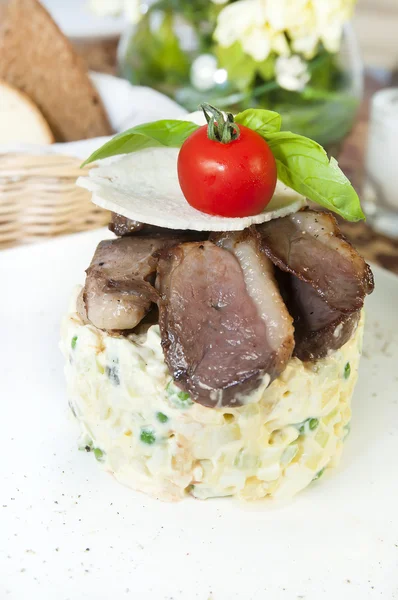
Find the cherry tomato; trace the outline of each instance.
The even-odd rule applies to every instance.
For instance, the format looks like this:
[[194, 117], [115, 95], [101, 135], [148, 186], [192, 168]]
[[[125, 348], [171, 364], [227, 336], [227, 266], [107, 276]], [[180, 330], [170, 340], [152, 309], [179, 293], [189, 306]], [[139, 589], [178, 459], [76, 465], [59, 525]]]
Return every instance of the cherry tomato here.
[[242, 217], [258, 214], [268, 205], [274, 193], [277, 180], [277, 173], [275, 159], [269, 146], [259, 134], [245, 126], [239, 125], [239, 136], [226, 144], [208, 138], [208, 126], [201, 127], [188, 137], [180, 149], [178, 160], [178, 175], [181, 188], [186, 199], [191, 206], [205, 213], [227, 217]]

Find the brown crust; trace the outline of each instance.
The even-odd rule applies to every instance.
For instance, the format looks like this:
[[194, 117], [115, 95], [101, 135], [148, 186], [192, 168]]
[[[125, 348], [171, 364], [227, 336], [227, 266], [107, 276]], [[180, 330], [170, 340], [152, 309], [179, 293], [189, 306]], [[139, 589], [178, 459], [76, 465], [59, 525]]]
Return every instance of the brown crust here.
[[131, 235], [135, 235], [137, 232], [141, 231], [145, 228], [145, 224], [135, 221], [129, 219], [119, 214], [113, 212], [111, 221], [108, 226], [108, 229], [113, 232], [117, 236], [122, 237]]
[[[296, 343], [294, 351], [294, 356], [305, 362], [312, 361], [326, 357], [329, 351], [335, 351], [342, 347], [351, 337], [358, 323], [360, 316], [360, 311], [349, 314], [340, 314], [336, 316], [336, 320], [325, 327], [317, 331], [305, 331], [301, 328], [297, 328]], [[338, 327], [342, 327], [338, 336], [333, 335]]]
[[0, 77], [28, 95], [39, 108], [50, 127], [57, 141], [72, 141], [112, 134], [111, 127], [99, 95], [91, 82], [84, 64], [44, 7], [36, 0], [11, 0], [2, 16], [0, 27]]
[[[355, 312], [362, 309], [365, 295], [373, 292], [374, 286], [374, 281], [373, 274], [368, 264], [363, 261], [364, 265], [364, 271], [362, 275], [361, 281], [363, 289], [363, 293], [357, 297], [355, 302], [352, 303], [350, 307], [334, 306], [325, 296], [324, 290], [317, 282], [306, 275], [305, 270], [299, 271], [291, 267], [286, 260], [284, 260], [280, 254], [275, 251], [261, 233], [261, 230], [276, 224], [274, 222], [268, 222], [256, 227], [260, 237], [261, 249], [273, 263], [277, 267], [281, 270], [297, 277], [302, 281], [312, 286], [321, 298], [334, 309], [347, 313]], [[361, 258], [356, 250], [348, 241], [339, 229], [337, 221], [333, 215], [326, 211], [315, 211], [320, 215], [326, 216], [332, 225], [333, 235], [337, 238], [345, 243], [347, 250], [355, 256], [355, 258]], [[307, 207], [298, 212], [315, 212]], [[283, 217], [276, 221], [288, 220], [290, 217]]]

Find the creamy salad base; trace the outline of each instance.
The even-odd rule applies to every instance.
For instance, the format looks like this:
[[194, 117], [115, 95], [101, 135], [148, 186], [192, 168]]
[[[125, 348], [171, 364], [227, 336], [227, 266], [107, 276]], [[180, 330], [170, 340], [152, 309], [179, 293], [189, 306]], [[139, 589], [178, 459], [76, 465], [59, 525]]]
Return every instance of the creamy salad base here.
[[351, 339], [341, 349], [314, 363], [304, 363], [293, 357], [282, 375], [266, 389], [266, 382], [239, 407], [207, 408], [195, 403], [174, 385], [163, 356], [158, 325], [143, 328], [140, 334], [123, 337], [114, 337], [82, 322], [76, 311], [76, 300], [80, 287], [74, 296], [68, 315], [63, 319], [61, 347], [66, 360], [66, 376], [71, 407], [80, 425], [82, 433], [80, 447], [92, 452], [105, 469], [113, 473], [116, 479], [127, 486], [167, 501], [178, 500], [189, 494], [200, 499], [229, 496], [250, 501], [265, 498], [288, 499], [320, 477], [324, 470], [337, 464], [349, 429], [351, 396], [356, 382], [363, 337], [363, 316]]

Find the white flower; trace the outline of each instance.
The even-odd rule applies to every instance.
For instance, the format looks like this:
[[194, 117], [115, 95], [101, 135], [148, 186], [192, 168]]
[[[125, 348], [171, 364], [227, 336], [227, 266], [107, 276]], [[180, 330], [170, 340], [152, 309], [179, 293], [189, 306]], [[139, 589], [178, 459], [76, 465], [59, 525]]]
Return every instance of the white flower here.
[[277, 83], [283, 88], [290, 91], [302, 91], [310, 79], [310, 74], [309, 74], [306, 62], [302, 60], [300, 56], [296, 55], [289, 57], [278, 57], [275, 64], [276, 79]]
[[[239, 0], [222, 8], [219, 15], [214, 37], [222, 47], [227, 47], [236, 42], [240, 43], [244, 51], [259, 62], [264, 61], [272, 51], [281, 56], [287, 57], [293, 51], [303, 56], [307, 59], [311, 59], [316, 53], [321, 41], [329, 52], [336, 52], [339, 48], [344, 24], [351, 18], [356, 0]], [[287, 39], [291, 39], [291, 45], [288, 44]]]
[[318, 33], [326, 49], [331, 52], [336, 52], [339, 48], [344, 24], [352, 17], [356, 0], [328, 0], [326, 3], [325, 0], [313, 0], [317, 23], [317, 27]]
[[221, 46], [227, 47], [238, 41], [241, 43], [243, 50], [258, 62], [266, 60], [272, 50], [279, 54], [286, 55], [290, 52], [285, 35], [269, 26], [267, 22], [266, 0], [238, 0], [238, 1], [225, 7], [221, 12], [219, 16], [216, 30], [214, 36]]
[[137, 24], [142, 15], [141, 8], [141, 0], [90, 0], [90, 9], [99, 16], [116, 16], [125, 13], [129, 21], [133, 24]]

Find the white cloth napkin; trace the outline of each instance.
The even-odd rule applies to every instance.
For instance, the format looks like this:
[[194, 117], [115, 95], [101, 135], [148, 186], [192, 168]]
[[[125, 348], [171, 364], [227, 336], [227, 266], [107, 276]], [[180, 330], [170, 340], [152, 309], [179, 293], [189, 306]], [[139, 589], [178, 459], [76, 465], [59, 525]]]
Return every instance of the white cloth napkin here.
[[[105, 74], [97, 73], [91, 73], [92, 80], [100, 94], [109, 117], [112, 127], [116, 133], [123, 131], [138, 124], [161, 119], [181, 118], [186, 112], [183, 108], [166, 96], [148, 87], [133, 86], [126, 80]], [[81, 141], [48, 145], [21, 144], [17, 145], [0, 145], [0, 154], [15, 152], [34, 154], [47, 154], [58, 153], [85, 159], [111, 137], [100, 137]]]

